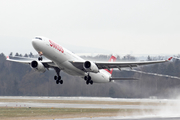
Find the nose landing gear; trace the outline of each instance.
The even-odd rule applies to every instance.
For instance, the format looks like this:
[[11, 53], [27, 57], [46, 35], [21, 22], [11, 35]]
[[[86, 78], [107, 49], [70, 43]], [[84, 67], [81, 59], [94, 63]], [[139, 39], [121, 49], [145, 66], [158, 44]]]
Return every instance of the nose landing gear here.
[[41, 51], [39, 52], [38, 53], [40, 57], [38, 57], [38, 60], [41, 61], [44, 59], [42, 57], [43, 53]]
[[42, 57], [38, 57], [38, 60], [41, 61], [44, 59]]

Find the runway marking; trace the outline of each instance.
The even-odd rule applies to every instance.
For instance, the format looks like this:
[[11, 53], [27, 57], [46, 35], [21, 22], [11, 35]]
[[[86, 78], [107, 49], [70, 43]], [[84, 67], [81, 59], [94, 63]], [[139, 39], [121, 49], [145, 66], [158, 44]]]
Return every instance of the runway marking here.
[[159, 105], [157, 106], [163, 105], [167, 104], [159, 100], [159, 102], [150, 101], [146, 102], [134, 101], [120, 101], [122, 100], [118, 101], [90, 101], [84, 100], [86, 101], [78, 100], [42, 100], [26, 99], [4, 99], [0, 98], [0, 103], [3, 102], [15, 102], [19, 103], [17, 102], [30, 103], [56, 103], [63, 104], [61, 103], [68, 104], [92, 104], [105, 105], [103, 104], [112, 105], [149, 105], [154, 106]]

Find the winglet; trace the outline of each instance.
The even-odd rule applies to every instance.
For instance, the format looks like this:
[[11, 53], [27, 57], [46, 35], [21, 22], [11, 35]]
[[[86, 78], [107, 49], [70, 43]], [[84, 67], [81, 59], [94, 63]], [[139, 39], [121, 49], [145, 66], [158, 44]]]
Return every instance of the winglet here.
[[9, 59], [9, 56], [7, 56], [7, 59]]
[[173, 57], [171, 57], [166, 60], [166, 61], [170, 61]]

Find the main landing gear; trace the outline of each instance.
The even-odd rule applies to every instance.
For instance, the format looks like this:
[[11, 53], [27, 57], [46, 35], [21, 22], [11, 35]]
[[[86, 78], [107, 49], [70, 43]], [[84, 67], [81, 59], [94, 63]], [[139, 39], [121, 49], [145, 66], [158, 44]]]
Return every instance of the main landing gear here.
[[85, 80], [87, 85], [90, 84], [92, 85], [93, 84], [93, 80], [92, 82], [90, 75], [89, 77], [89, 73], [88, 76], [85, 76], [84, 79]]
[[61, 80], [61, 76], [54, 76], [54, 80], [56, 80], [56, 84], [63, 84], [63, 80]]
[[61, 78], [60, 73], [60, 69], [58, 68], [54, 68], [55, 72], [56, 70], [57, 76], [54, 76], [54, 80], [56, 80], [56, 84], [63, 84], [63, 80]]

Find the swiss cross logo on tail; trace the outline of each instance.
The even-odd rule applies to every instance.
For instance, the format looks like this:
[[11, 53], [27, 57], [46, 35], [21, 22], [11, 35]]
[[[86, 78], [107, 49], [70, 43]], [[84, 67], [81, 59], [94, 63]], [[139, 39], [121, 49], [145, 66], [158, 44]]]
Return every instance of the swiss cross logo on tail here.
[[[116, 57], [112, 55], [108, 62], [115, 62], [116, 61]], [[110, 69], [108, 69], [104, 69], [111, 74], [112, 74], [113, 70], [113, 69], [108, 70]]]

